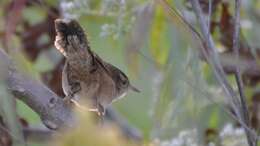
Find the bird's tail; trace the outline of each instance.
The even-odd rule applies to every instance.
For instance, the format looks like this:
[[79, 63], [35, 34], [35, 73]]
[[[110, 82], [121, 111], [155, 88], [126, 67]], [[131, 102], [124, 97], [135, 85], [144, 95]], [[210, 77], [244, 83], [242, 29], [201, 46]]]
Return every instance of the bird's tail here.
[[77, 21], [73, 20], [60, 19], [56, 19], [55, 22], [56, 36], [55, 45], [56, 47], [64, 56], [68, 58], [71, 56], [75, 56], [77, 57], [87, 55], [90, 50], [89, 44], [86, 36], [83, 29], [82, 28], [78, 23]]

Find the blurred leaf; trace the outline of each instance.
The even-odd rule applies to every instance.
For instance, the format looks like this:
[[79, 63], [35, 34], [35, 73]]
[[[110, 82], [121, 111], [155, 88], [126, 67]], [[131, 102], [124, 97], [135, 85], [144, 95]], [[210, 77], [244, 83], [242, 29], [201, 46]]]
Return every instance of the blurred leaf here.
[[24, 19], [26, 19], [31, 25], [34, 24], [41, 22], [47, 15], [47, 13], [43, 10], [37, 7], [27, 7], [27, 8], [22, 11], [22, 12]]
[[57, 0], [45, 0], [46, 4], [46, 5], [50, 5], [54, 7], [58, 5], [59, 3], [59, 1]]
[[168, 55], [170, 57], [167, 64], [165, 66], [165, 70], [163, 70], [163, 78], [162, 83], [160, 88], [159, 86], [159, 95], [155, 101], [154, 116], [155, 131], [154, 135], [159, 137], [163, 137], [171, 135], [172, 128], [177, 125], [172, 122], [176, 123], [177, 119], [176, 118], [183, 113], [186, 106], [182, 106], [188, 98], [187, 98], [190, 92], [185, 84], [184, 80], [187, 76], [185, 68], [187, 64], [185, 60], [187, 57], [187, 48], [186, 44], [182, 44], [183, 40], [178, 36], [174, 35], [176, 31], [174, 28], [170, 27], [171, 29], [169, 37], [170, 38], [167, 43], [171, 43], [172, 47], [168, 47], [169, 52]]
[[165, 65], [166, 62], [168, 58], [168, 56], [170, 45], [166, 34], [168, 30], [162, 8], [158, 6], [156, 6], [154, 20], [152, 21], [150, 41], [150, 51], [152, 55], [152, 56], [159, 66], [160, 65]]
[[[1, 67], [0, 74], [0, 115], [2, 118], [5, 124], [8, 128], [7, 130], [10, 135], [12, 138], [12, 140], [13, 146], [23, 146], [25, 145], [24, 138], [23, 134], [21, 130], [21, 126], [18, 119], [16, 111], [16, 104], [15, 99], [8, 91], [6, 84], [9, 73], [9, 65], [12, 63], [7, 61], [7, 59], [8, 59], [5, 53], [1, 51], [0, 56], [0, 69]], [[1, 133], [0, 135], [1, 137]]]
[[217, 128], [219, 123], [219, 111], [217, 110], [213, 110], [215, 111], [211, 112], [209, 120], [209, 126], [207, 127], [213, 128]]
[[[171, 6], [168, 0], [156, 0], [158, 5], [159, 5], [163, 8], [162, 9], [169, 19], [172, 25], [173, 24], [176, 28], [177, 31], [178, 29], [178, 35], [184, 38], [185, 40], [185, 44], [189, 43], [192, 47], [193, 49], [197, 49], [198, 52], [200, 47], [201, 49], [202, 47], [202, 39], [200, 34], [193, 25], [194, 24], [189, 23], [187, 20], [175, 6]], [[174, 1], [173, 2], [174, 4]]]
[[129, 37], [126, 42], [126, 56], [127, 62], [129, 66], [130, 70], [136, 76], [139, 72], [139, 67], [140, 61], [139, 56], [141, 52], [140, 51], [144, 45], [145, 42], [148, 36], [148, 34], [153, 16], [154, 11], [154, 7], [153, 3], [148, 3], [138, 9], [135, 23], [133, 27]]
[[14, 63], [16, 66], [17, 70], [24, 72], [26, 75], [30, 75], [31, 77], [36, 79], [40, 79], [40, 75], [39, 74], [34, 68], [32, 62], [29, 61], [20, 50], [11, 49], [9, 54], [12, 58]]
[[73, 129], [68, 130], [70, 131], [65, 131], [65, 133], [60, 136], [56, 137], [56, 141], [51, 145], [55, 146], [132, 146], [136, 145], [126, 139], [119, 133], [117, 128], [112, 125], [105, 125], [101, 126], [95, 123], [93, 117], [89, 115], [89, 112], [85, 112], [84, 115], [82, 112], [79, 116], [79, 120], [80, 118], [79, 124]]
[[41, 122], [40, 117], [30, 108], [22, 102], [18, 100], [17, 101], [17, 112], [19, 116], [25, 119], [31, 124], [37, 124]]
[[15, 109], [15, 99], [9, 94], [7, 89], [3, 83], [4, 83], [3, 80], [0, 80], [0, 108], [1, 114], [8, 128], [9, 132], [10, 136], [11, 134], [13, 146], [25, 146], [25, 143], [23, 134], [21, 129], [22, 129], [17, 116]]
[[169, 70], [164, 73], [163, 76], [162, 82], [160, 87], [159, 88], [159, 96], [158, 96], [155, 102], [154, 109], [154, 113], [153, 117], [155, 121], [155, 124], [160, 127], [162, 126], [162, 122], [163, 118], [168, 110], [170, 104], [172, 100], [171, 96], [172, 78], [172, 70], [170, 67]]
[[51, 60], [47, 58], [46, 55], [45, 56], [42, 52], [40, 55], [41, 56], [39, 56], [34, 64], [34, 67], [37, 71], [41, 73], [49, 71], [54, 68], [54, 63], [50, 61]]
[[230, 119], [228, 114], [224, 111], [218, 105], [214, 104], [208, 104], [207, 106], [203, 107], [200, 111], [198, 118], [198, 127], [200, 131], [201, 138], [203, 137], [203, 133], [206, 129], [210, 128], [218, 130], [219, 129], [223, 127], [225, 123], [229, 121]]
[[[27, 0], [21, 0], [17, 1], [13, 1], [13, 3], [8, 7], [7, 7], [6, 11], [7, 15], [5, 19], [5, 32], [6, 34], [4, 43], [7, 43], [7, 47], [12, 44], [10, 40], [10, 39], [15, 32], [16, 30], [17, 25], [18, 25], [22, 18], [21, 15], [21, 13], [25, 7], [26, 1]], [[5, 49], [7, 49], [6, 47]]]

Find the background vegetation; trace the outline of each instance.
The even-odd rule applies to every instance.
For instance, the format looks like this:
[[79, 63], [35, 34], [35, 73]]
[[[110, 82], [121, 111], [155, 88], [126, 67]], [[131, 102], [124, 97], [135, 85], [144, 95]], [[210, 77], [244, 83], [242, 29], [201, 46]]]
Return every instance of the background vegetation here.
[[[249, 144], [244, 131], [245, 127], [241, 125], [241, 119], [232, 117], [237, 114], [230, 104], [229, 99], [223, 90], [223, 85], [219, 83], [214, 73], [214, 66], [207, 64], [209, 62], [203, 54], [201, 42], [182, 19], [183, 18], [199, 32], [198, 20], [193, 10], [191, 3], [185, 0], [173, 1], [151, 0], [23, 0], [1, 0], [0, 5], [0, 48], [5, 50], [17, 64], [18, 68], [23, 71], [31, 77], [41, 81], [60, 96], [64, 96], [61, 87], [61, 71], [65, 60], [53, 45], [55, 37], [54, 22], [55, 18], [65, 18], [76, 19], [86, 31], [92, 50], [108, 62], [118, 67], [128, 75], [132, 83], [142, 91], [138, 94], [131, 92], [125, 97], [112, 105], [116, 110], [130, 125], [135, 127], [142, 133], [143, 137], [141, 141], [121, 138], [120, 132], [110, 127], [106, 131], [113, 133], [100, 136], [98, 127], [92, 123], [88, 116], [83, 118], [82, 126], [87, 130], [70, 132], [64, 137], [56, 137], [53, 144], [45, 144], [40, 140], [29, 142], [29, 146], [50, 145], [108, 145], [111, 141], [111, 145], [125, 145], [131, 141], [135, 145], [175, 146], [190, 145], [208, 145], [241, 146]], [[237, 65], [241, 71], [246, 104], [249, 110], [247, 126], [259, 136], [260, 114], [259, 106], [260, 102], [259, 89], [260, 70], [258, 64], [260, 30], [259, 26], [260, 18], [260, 0], [242, 1], [240, 12], [240, 21], [241, 28], [240, 35], [240, 58], [236, 60], [233, 43], [233, 37], [235, 22], [235, 0], [228, 1], [222, 0], [199, 0], [205, 20], [210, 26], [210, 33], [213, 38], [219, 59], [227, 76], [228, 81], [238, 97], [239, 92], [235, 76]], [[1, 85], [0, 104], [2, 115], [10, 115], [7, 119], [1, 118], [2, 127], [8, 131], [4, 138], [8, 139], [10, 135], [22, 136], [18, 129], [13, 131], [10, 125], [18, 125], [14, 121], [19, 121], [23, 127], [42, 127], [41, 121], [37, 114], [21, 101], [17, 100], [15, 105], [13, 100], [9, 101], [12, 96], [6, 89], [4, 80]], [[1, 68], [0, 72], [5, 72]]]

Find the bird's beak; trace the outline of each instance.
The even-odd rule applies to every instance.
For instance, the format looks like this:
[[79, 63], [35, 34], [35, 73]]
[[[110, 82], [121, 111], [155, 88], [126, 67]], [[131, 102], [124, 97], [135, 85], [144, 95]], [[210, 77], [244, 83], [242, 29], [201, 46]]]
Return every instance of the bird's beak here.
[[129, 88], [133, 91], [136, 92], [140, 93], [140, 90], [135, 87], [134, 86], [130, 84]]

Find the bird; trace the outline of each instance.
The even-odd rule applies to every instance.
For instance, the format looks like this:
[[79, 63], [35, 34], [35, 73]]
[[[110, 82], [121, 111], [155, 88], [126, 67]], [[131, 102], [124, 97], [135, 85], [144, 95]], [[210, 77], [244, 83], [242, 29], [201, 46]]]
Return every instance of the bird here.
[[54, 44], [57, 49], [62, 53], [65, 58], [65, 64], [63, 68], [62, 75], [62, 86], [64, 94], [66, 95], [64, 99], [66, 101], [76, 101], [77, 103], [81, 103], [86, 101], [88, 104], [88, 109], [91, 111], [96, 111], [100, 115], [105, 115], [105, 110], [108, 105], [117, 100], [125, 96], [129, 90], [140, 92], [140, 90], [133, 86], [130, 82], [126, 74], [121, 71], [120, 69], [109, 63], [105, 61], [94, 52], [92, 51], [88, 41], [86, 33], [77, 21], [73, 19], [55, 19], [55, 26], [56, 36]]

